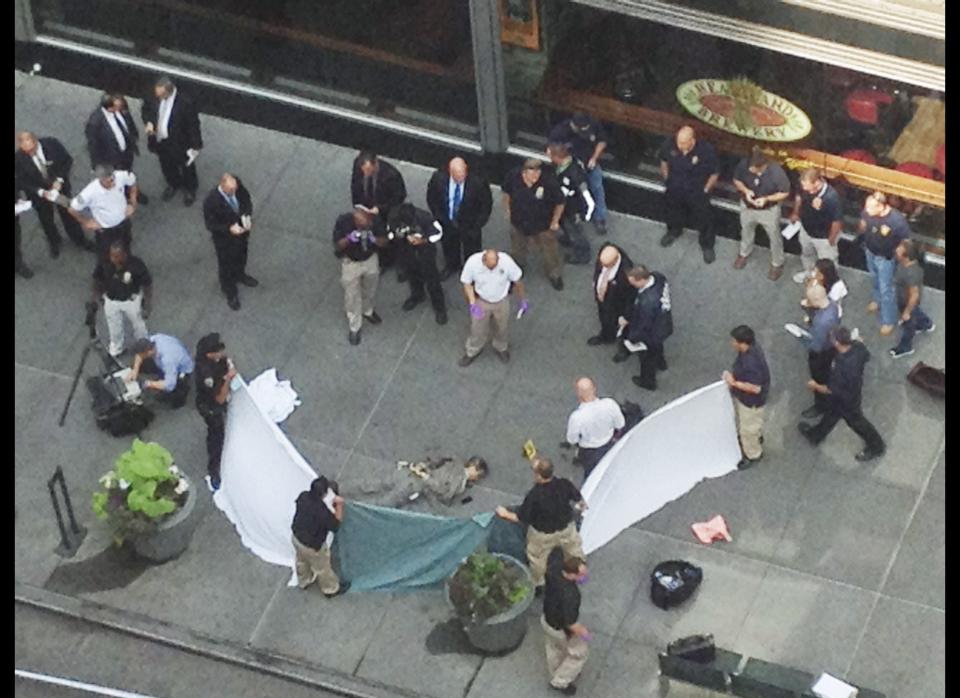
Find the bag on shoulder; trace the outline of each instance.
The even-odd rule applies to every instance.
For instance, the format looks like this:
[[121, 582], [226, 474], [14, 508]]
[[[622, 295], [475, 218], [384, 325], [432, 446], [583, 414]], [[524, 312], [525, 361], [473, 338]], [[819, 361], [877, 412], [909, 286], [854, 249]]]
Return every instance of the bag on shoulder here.
[[699, 585], [703, 578], [702, 569], [686, 561], [678, 560], [670, 560], [659, 563], [651, 574], [651, 586], [650, 593], [651, 601], [658, 607], [664, 610], [677, 606], [690, 597]]

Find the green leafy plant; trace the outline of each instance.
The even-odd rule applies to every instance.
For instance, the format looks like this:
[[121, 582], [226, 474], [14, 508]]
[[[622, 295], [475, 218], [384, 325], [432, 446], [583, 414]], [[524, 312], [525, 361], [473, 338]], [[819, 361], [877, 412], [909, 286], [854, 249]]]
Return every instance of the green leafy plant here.
[[113, 530], [115, 541], [119, 544], [128, 537], [148, 534], [155, 531], [160, 521], [180, 508], [186, 500], [189, 484], [174, 464], [172, 456], [168, 450], [154, 442], [147, 443], [135, 438], [130, 449], [117, 458], [113, 469], [100, 478], [101, 489], [93, 494], [92, 507], [97, 517], [108, 522]]
[[506, 564], [504, 560], [489, 553], [480, 551], [473, 553], [461, 565], [448, 582], [449, 597], [459, 618], [466, 623], [478, 623], [506, 611], [524, 600], [531, 591], [529, 582], [522, 570], [513, 565]]

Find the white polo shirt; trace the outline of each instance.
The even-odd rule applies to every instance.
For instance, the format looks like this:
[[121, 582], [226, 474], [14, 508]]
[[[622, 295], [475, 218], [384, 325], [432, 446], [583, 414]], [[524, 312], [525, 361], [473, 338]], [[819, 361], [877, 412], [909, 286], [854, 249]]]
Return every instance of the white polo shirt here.
[[498, 264], [491, 270], [483, 262], [484, 252], [480, 251], [470, 256], [466, 261], [463, 267], [460, 280], [464, 284], [473, 284], [477, 296], [489, 303], [497, 303], [506, 297], [509, 291], [511, 282], [519, 281], [522, 277], [522, 270], [510, 256], [503, 252], [499, 252]]
[[625, 419], [617, 402], [610, 398], [599, 398], [588, 402], [580, 403], [577, 409], [569, 416], [567, 430], [567, 441], [583, 448], [598, 448], [607, 444], [613, 436], [615, 430], [622, 428], [625, 424]]
[[78, 211], [89, 209], [94, 220], [104, 229], [114, 227], [122, 223], [126, 217], [126, 209], [128, 202], [125, 192], [125, 187], [136, 185], [136, 177], [132, 172], [117, 170], [113, 173], [114, 179], [114, 186], [109, 189], [104, 188], [98, 179], [93, 179], [71, 202], [71, 208]]

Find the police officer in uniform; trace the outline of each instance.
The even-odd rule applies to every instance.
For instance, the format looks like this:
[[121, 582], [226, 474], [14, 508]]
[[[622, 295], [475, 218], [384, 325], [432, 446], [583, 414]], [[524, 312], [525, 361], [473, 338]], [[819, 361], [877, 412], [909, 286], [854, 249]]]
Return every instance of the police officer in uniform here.
[[626, 325], [625, 335], [628, 341], [639, 348], [640, 366], [640, 375], [632, 377], [633, 384], [648, 390], [656, 390], [656, 372], [668, 369], [663, 353], [665, 340], [673, 333], [673, 325], [669, 285], [663, 273], [648, 270], [642, 264], [627, 272], [628, 282], [637, 290], [630, 317], [623, 320]]
[[415, 207], [409, 202], [400, 205], [392, 211], [389, 217], [387, 229], [387, 240], [395, 240], [400, 246], [400, 255], [401, 263], [406, 270], [411, 294], [402, 304], [403, 311], [410, 311], [425, 299], [424, 286], [429, 294], [435, 314], [436, 322], [441, 325], [447, 322], [446, 305], [436, 261], [437, 256], [436, 245], [443, 237], [443, 228], [428, 212]]
[[196, 405], [207, 426], [208, 486], [215, 492], [220, 486], [220, 464], [225, 432], [225, 421], [231, 381], [238, 374], [231, 361], [225, 354], [225, 344], [221, 341], [219, 333], [211, 333], [201, 338], [197, 345], [195, 361], [196, 393]]
[[590, 192], [587, 176], [582, 167], [571, 155], [567, 146], [562, 143], [550, 143], [547, 149], [547, 153], [554, 167], [555, 173], [565, 199], [565, 207], [560, 222], [562, 233], [561, 242], [572, 247], [572, 253], [565, 257], [566, 262], [572, 264], [588, 264], [591, 260], [589, 242], [584, 233], [585, 224], [590, 223], [596, 208], [594, 200]]
[[673, 244], [687, 226], [698, 231], [704, 262], [708, 264], [713, 263], [716, 257], [714, 249], [715, 235], [712, 226], [709, 196], [720, 176], [716, 152], [711, 144], [696, 140], [694, 131], [689, 125], [678, 130], [674, 139], [666, 140], [659, 152], [661, 175], [665, 183], [665, 218], [667, 232], [660, 241], [661, 246], [667, 247]]
[[593, 219], [594, 227], [599, 235], [606, 235], [607, 211], [602, 171], [599, 165], [599, 160], [607, 145], [607, 137], [600, 123], [582, 111], [573, 114], [572, 118], [559, 123], [550, 132], [548, 140], [552, 142], [565, 143], [568, 147], [572, 155], [581, 166], [586, 174], [591, 195], [596, 203], [596, 210]]

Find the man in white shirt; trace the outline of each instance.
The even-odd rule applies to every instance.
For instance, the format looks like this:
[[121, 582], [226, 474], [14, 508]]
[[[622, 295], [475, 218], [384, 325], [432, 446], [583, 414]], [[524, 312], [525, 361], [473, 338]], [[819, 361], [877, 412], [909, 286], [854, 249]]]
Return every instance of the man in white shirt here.
[[507, 333], [510, 311], [509, 294], [512, 283], [516, 286], [520, 314], [527, 312], [529, 306], [523, 286], [521, 269], [508, 254], [489, 249], [470, 255], [463, 267], [460, 279], [470, 309], [471, 319], [471, 330], [465, 346], [465, 353], [458, 362], [461, 367], [469, 366], [481, 352], [492, 335], [492, 345], [498, 357], [505, 363], [509, 361], [508, 341]]
[[[86, 230], [93, 231], [100, 259], [109, 260], [109, 248], [114, 241], [122, 241], [129, 252], [132, 241], [130, 219], [137, 209], [137, 201], [138, 189], [136, 176], [131, 172], [113, 169], [111, 165], [98, 165], [94, 170], [96, 178], [87, 185], [70, 203], [70, 214], [79, 221]], [[89, 210], [90, 218], [80, 214], [85, 209]], [[125, 188], [129, 188], [125, 195]]]
[[578, 447], [578, 461], [584, 468], [584, 482], [588, 477], [594, 468], [613, 445], [615, 432], [625, 426], [625, 418], [617, 402], [610, 398], [598, 398], [595, 382], [587, 377], [580, 377], [574, 385], [580, 405], [568, 418], [566, 441]]

